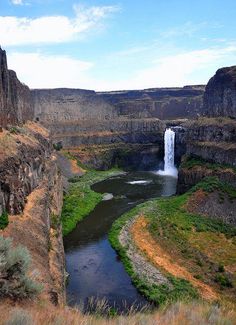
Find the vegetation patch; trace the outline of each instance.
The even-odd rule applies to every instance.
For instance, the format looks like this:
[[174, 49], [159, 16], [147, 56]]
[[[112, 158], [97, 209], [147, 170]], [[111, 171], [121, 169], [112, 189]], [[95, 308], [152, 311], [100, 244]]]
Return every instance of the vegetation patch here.
[[204, 167], [211, 170], [215, 171], [219, 171], [223, 169], [223, 170], [230, 169], [234, 172], [236, 172], [236, 168], [229, 165], [224, 164], [212, 163], [208, 162], [203, 159], [199, 158], [188, 157], [181, 163], [181, 167], [184, 168], [190, 169], [197, 166]]
[[103, 195], [92, 190], [91, 187], [94, 183], [104, 180], [107, 178], [120, 174], [120, 170], [116, 169], [112, 169], [107, 171], [102, 171], [88, 170], [85, 174], [80, 177], [75, 177], [70, 180], [70, 187], [68, 193], [64, 196], [64, 200], [62, 212], [62, 223], [63, 235], [66, 235], [74, 229], [79, 221], [80, 221], [89, 214], [102, 199]]
[[[234, 199], [235, 197], [235, 189], [229, 185], [221, 182], [213, 176], [205, 179], [188, 192], [182, 195], [169, 198], [161, 198], [149, 201], [135, 208], [119, 219], [114, 223], [109, 236], [112, 245], [118, 252], [128, 272], [137, 288], [151, 300], [160, 303], [186, 297], [195, 297], [196, 293], [190, 283], [186, 282], [178, 282], [181, 280], [171, 276], [172, 282], [174, 281], [174, 291], [168, 291], [166, 287], [160, 286], [154, 287], [142, 282], [134, 272], [130, 261], [126, 254], [126, 248], [121, 246], [119, 242], [119, 233], [128, 220], [136, 215], [144, 215], [149, 219], [148, 230], [158, 245], [171, 256], [179, 265], [184, 267], [196, 279], [200, 280], [214, 289], [220, 296], [224, 296], [228, 300], [235, 302], [236, 284], [236, 277], [235, 273], [236, 261], [236, 228], [217, 219], [210, 218], [197, 214], [188, 212], [185, 208], [188, 201], [194, 193], [200, 189], [208, 193], [215, 191], [221, 191]], [[185, 287], [178, 290], [178, 285]]]
[[230, 200], [236, 199], [236, 188], [231, 185], [228, 183], [220, 181], [218, 177], [214, 176], [210, 177], [207, 177], [205, 178], [190, 190], [190, 194], [191, 192], [195, 192], [200, 189], [208, 193], [213, 193], [211, 192], [217, 191], [222, 194], [226, 194]]
[[7, 212], [5, 210], [0, 216], [0, 229], [3, 229], [7, 227], [9, 223], [8, 216]]
[[119, 239], [119, 235], [122, 229], [129, 220], [137, 215], [141, 210], [143, 214], [144, 213], [151, 212], [153, 209], [154, 200], [139, 206], [133, 209], [124, 215], [115, 222], [112, 227], [109, 234], [109, 239], [113, 248], [117, 251], [124, 265], [127, 272], [130, 276], [133, 282], [136, 287], [148, 300], [156, 305], [168, 304], [175, 301], [180, 300], [186, 300], [194, 299], [198, 298], [198, 293], [189, 282], [184, 279], [179, 278], [175, 277], [170, 274], [166, 274], [166, 276], [169, 281], [171, 285], [163, 284], [159, 285], [153, 284], [148, 283], [148, 281], [140, 278], [139, 274], [136, 274], [133, 268], [132, 263], [126, 253], [126, 247], [121, 246]]
[[11, 239], [0, 236], [0, 297], [7, 297], [15, 299], [30, 298], [40, 293], [42, 289], [41, 285], [28, 276], [31, 260], [30, 254], [26, 248], [22, 246], [18, 246], [13, 248]]

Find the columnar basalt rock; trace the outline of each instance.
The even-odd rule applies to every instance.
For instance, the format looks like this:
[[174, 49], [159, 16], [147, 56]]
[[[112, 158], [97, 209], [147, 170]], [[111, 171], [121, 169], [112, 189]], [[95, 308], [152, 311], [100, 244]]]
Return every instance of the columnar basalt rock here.
[[0, 127], [5, 127], [8, 125], [16, 125], [33, 119], [33, 110], [30, 91], [28, 87], [24, 85], [18, 80], [15, 72], [11, 70], [8, 70], [6, 52], [0, 48]]
[[169, 119], [197, 117], [201, 110], [202, 104], [202, 100], [205, 87], [201, 85], [199, 86], [186, 86], [182, 88], [158, 88], [139, 90], [105, 92], [98, 93], [98, 95], [111, 104], [114, 105], [119, 116], [131, 118], [156, 118], [164, 120]]
[[213, 77], [211, 78], [206, 87], [206, 90], [204, 95], [203, 114], [208, 116], [215, 117], [224, 116], [234, 118], [236, 118], [236, 66], [231, 66], [233, 67], [228, 67], [219, 69]]

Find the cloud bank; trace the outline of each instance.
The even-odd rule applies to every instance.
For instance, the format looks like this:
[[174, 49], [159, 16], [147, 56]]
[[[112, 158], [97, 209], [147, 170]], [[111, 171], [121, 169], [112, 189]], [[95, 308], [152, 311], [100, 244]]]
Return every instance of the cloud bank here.
[[[119, 10], [119, 6], [99, 6], [87, 7], [79, 5], [74, 5], [74, 17], [72, 18], [65, 16], [50, 16], [40, 17], [32, 19], [32, 18], [9, 16], [0, 16], [0, 25], [1, 45], [6, 46], [14, 46], [32, 44], [46, 44], [61, 43], [76, 40], [81, 34], [97, 28], [104, 20], [107, 17], [111, 14]], [[21, 4], [22, 0], [14, 0], [14, 4]]]

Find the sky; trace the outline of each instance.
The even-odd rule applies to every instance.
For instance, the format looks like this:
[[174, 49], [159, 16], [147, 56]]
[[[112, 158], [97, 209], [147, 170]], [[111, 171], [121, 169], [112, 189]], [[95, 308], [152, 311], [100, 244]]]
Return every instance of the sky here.
[[218, 68], [236, 64], [236, 0], [94, 0], [0, 0], [0, 46], [7, 51], [8, 61], [8, 67], [16, 71], [19, 79], [31, 88], [54, 88], [61, 87], [91, 89], [102, 91], [111, 90], [138, 89], [162, 87], [180, 87], [185, 85], [206, 84]]

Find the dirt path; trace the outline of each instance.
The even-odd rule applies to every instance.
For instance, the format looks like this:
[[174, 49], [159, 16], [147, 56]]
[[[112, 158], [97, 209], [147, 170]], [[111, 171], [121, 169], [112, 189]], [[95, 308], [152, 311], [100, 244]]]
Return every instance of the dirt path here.
[[134, 223], [130, 229], [135, 244], [141, 251], [145, 252], [146, 256], [156, 265], [164, 269], [168, 272], [174, 276], [188, 280], [194, 287], [198, 289], [202, 297], [208, 300], [214, 300], [218, 298], [217, 293], [209, 286], [194, 278], [192, 274], [183, 267], [174, 262], [172, 257], [163, 250], [152, 237], [147, 228], [148, 220], [144, 216], [140, 216]]

